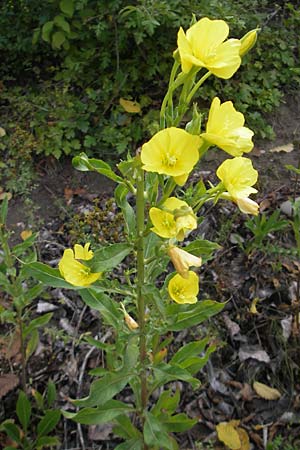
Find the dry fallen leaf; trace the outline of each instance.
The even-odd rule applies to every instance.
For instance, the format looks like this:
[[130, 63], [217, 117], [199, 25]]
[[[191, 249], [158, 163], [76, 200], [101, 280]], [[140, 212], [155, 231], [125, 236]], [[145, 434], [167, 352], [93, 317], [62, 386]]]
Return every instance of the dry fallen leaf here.
[[258, 395], [262, 398], [266, 400], [276, 400], [280, 398], [281, 398], [281, 394], [277, 389], [271, 388], [268, 386], [262, 383], [258, 382], [254, 382], [253, 384], [253, 388]]
[[224, 322], [230, 334], [231, 338], [232, 338], [239, 333], [240, 333], [240, 326], [235, 322], [231, 320], [227, 314], [224, 314], [223, 316]]
[[30, 237], [32, 236], [32, 231], [30, 230], [23, 230], [20, 234], [20, 236], [22, 239], [24, 241]]
[[268, 354], [257, 346], [247, 346], [245, 345], [239, 349], [239, 357], [240, 361], [244, 361], [250, 358], [266, 363], [270, 363], [270, 358]]
[[141, 112], [141, 108], [139, 102], [127, 100], [123, 98], [120, 98], [119, 102], [120, 104], [126, 112], [133, 113], [137, 113]]
[[257, 296], [256, 298], [254, 298], [251, 304], [250, 309], [250, 313], [253, 314], [259, 314], [257, 310], [256, 305], [258, 303], [259, 299]]
[[19, 378], [14, 374], [10, 373], [8, 374], [4, 374], [0, 376], [0, 398], [4, 397], [7, 393], [14, 389], [19, 383]]
[[239, 450], [241, 447], [241, 441], [238, 433], [233, 425], [227, 422], [222, 422], [216, 426], [217, 434], [220, 441], [224, 442], [224, 444], [232, 450]]
[[276, 147], [269, 150], [272, 153], [276, 153], [281, 152], [290, 153], [294, 148], [293, 143], [289, 143], [285, 145], [281, 145]]
[[6, 196], [9, 201], [12, 197], [12, 194], [9, 192], [1, 192], [0, 195], [0, 200], [3, 200]]
[[250, 450], [250, 443], [248, 433], [242, 428], [238, 428], [235, 430], [237, 430], [241, 443], [240, 449], [238, 450]]

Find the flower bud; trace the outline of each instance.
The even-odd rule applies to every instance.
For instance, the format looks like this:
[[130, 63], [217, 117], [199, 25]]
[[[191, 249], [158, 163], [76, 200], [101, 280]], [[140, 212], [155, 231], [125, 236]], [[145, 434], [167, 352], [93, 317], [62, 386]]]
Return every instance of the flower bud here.
[[239, 54], [241, 57], [248, 53], [255, 44], [257, 39], [257, 33], [260, 29], [258, 28], [253, 30], [252, 30], [247, 33], [240, 39], [241, 45], [239, 52]]

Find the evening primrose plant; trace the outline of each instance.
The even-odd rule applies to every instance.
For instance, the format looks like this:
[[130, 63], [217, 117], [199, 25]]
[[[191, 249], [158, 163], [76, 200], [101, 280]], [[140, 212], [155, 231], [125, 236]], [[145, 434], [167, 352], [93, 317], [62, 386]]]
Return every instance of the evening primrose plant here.
[[[115, 330], [111, 342], [103, 343], [91, 337], [85, 339], [106, 354], [106, 368], [96, 368], [90, 373], [97, 378], [92, 382], [88, 397], [72, 400], [77, 412], [64, 412], [64, 416], [82, 424], [100, 424], [108, 421], [114, 423], [114, 434], [124, 441], [116, 446], [116, 450], [179, 449], [173, 433], [186, 431], [198, 422], [179, 410], [180, 392], [176, 381], [188, 383], [196, 390], [200, 383], [196, 375], [205, 364], [215, 348], [206, 336], [202, 338], [200, 324], [223, 309], [223, 304], [199, 296], [199, 283], [198, 268], [211, 257], [219, 245], [202, 239], [191, 240], [191, 232], [196, 233], [204, 202], [233, 201], [243, 213], [258, 215], [258, 205], [249, 196], [256, 192], [257, 173], [250, 160], [242, 155], [252, 150], [252, 131], [245, 127], [243, 115], [235, 109], [231, 101], [222, 102], [217, 97], [212, 100], [206, 127], [196, 104], [191, 107], [191, 118], [187, 123], [186, 116], [194, 96], [208, 77], [212, 75], [225, 79], [230, 78], [239, 68], [243, 54], [256, 42], [256, 30], [249, 32], [244, 39], [228, 39], [229, 29], [225, 21], [203, 18], [185, 31], [180, 28], [167, 92], [162, 102], [160, 114], [160, 130], [133, 155], [119, 163], [116, 172], [104, 161], [88, 157], [83, 153], [72, 160], [76, 169], [83, 171], [95, 171], [116, 182], [115, 200], [123, 214], [127, 241], [91, 249], [89, 242], [76, 244], [74, 248], [65, 250], [57, 270], [37, 262], [27, 265], [28, 272], [47, 285], [61, 288], [77, 290], [84, 303], [100, 312], [104, 322]], [[218, 184], [206, 187], [201, 180], [194, 184], [188, 183], [190, 175], [211, 146], [216, 146], [230, 155], [217, 170]], [[194, 334], [201, 337], [172, 352], [171, 344], [176, 333], [190, 327], [198, 327]], [[119, 279], [114, 269], [122, 263], [131, 269]], [[130, 402], [122, 401], [122, 391], [126, 387], [126, 398], [131, 390]], [[189, 195], [182, 198], [186, 183]], [[180, 185], [181, 199], [176, 193]], [[183, 242], [189, 236], [188, 243]]]

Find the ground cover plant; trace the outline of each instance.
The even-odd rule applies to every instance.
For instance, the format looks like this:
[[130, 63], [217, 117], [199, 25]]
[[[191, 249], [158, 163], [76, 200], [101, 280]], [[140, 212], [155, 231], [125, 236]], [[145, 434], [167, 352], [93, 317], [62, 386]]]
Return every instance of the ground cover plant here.
[[[299, 83], [297, 60], [299, 56], [299, 11], [293, 2], [252, 1], [250, 5], [242, 0], [233, 3], [229, 0], [215, 1], [173, 1], [140, 0], [132, 4], [120, 0], [105, 2], [90, 0], [47, 1], [43, 3], [26, 0], [20, 2], [2, 2], [0, 13], [0, 47], [5, 63], [0, 66], [1, 88], [0, 122], [7, 135], [0, 142], [4, 157], [2, 163], [8, 177], [2, 176], [3, 181], [14, 178], [17, 170], [23, 174], [19, 183], [9, 183], [10, 192], [24, 193], [29, 190], [34, 172], [31, 165], [32, 158], [50, 156], [57, 158], [66, 155], [74, 156], [82, 151], [107, 160], [125, 155], [128, 148], [133, 150], [158, 129], [158, 111], [172, 62], [170, 55], [174, 49], [174, 44], [170, 37], [181, 25], [187, 27], [192, 13], [197, 17], [224, 18], [230, 25], [232, 35], [244, 35], [247, 29], [261, 28], [258, 46], [243, 61], [243, 66], [235, 78], [224, 82], [211, 78], [201, 100], [208, 108], [213, 97], [219, 95], [222, 101], [231, 98], [240, 112], [247, 113], [248, 123], [258, 136], [272, 138], [274, 132], [265, 115], [272, 112], [279, 104], [285, 93], [295, 91]], [[129, 111], [120, 104], [120, 98], [138, 102], [138, 109]]]
[[[94, 198], [83, 188], [65, 189], [66, 206], [71, 205], [77, 195], [87, 200], [70, 220], [70, 211], [58, 203], [61, 218], [41, 232], [45, 264], [36, 263], [35, 237], [25, 230], [21, 246], [9, 243], [5, 222], [8, 197], [2, 191], [1, 238], [4, 259], [1, 266], [4, 307], [1, 313], [5, 336], [0, 347], [1, 366], [5, 373], [0, 379], [1, 411], [0, 445], [6, 448], [183, 448], [271, 448], [297, 449], [297, 398], [299, 315], [299, 205], [297, 198], [299, 167], [289, 166], [295, 177], [289, 214], [267, 211], [258, 216], [258, 204], [249, 198], [258, 174], [246, 155], [252, 148], [252, 131], [244, 126], [243, 115], [225, 98], [212, 97], [209, 114], [202, 114], [202, 107], [191, 104], [213, 78], [224, 84], [256, 39], [255, 30], [241, 40], [231, 39], [220, 42], [218, 55], [226, 55], [224, 66], [193, 48], [193, 33], [201, 31], [201, 27], [225, 29], [224, 21], [201, 20], [190, 30], [187, 24], [178, 34], [178, 51], [173, 54], [174, 64], [158, 122], [140, 149], [123, 159], [116, 169], [93, 156], [91, 147], [74, 158], [74, 167], [84, 172], [91, 171], [106, 175], [117, 184], [114, 198]], [[56, 143], [59, 147], [73, 119], [63, 107], [66, 98], [72, 111], [72, 98], [59, 89], [52, 97], [66, 120]], [[233, 157], [222, 162], [215, 173], [208, 175], [203, 170], [209, 154], [226, 156], [226, 152]], [[121, 97], [119, 106], [128, 114], [139, 114], [141, 104]], [[12, 390], [19, 380], [13, 373], [22, 368], [23, 389], [15, 399]], [[66, 20], [73, 2], [60, 2], [59, 7]], [[273, 203], [279, 191], [262, 200], [261, 209]], [[174, 151], [173, 141], [189, 147], [190, 153]], [[254, 216], [247, 219], [239, 214], [235, 205], [242, 211]], [[296, 288], [286, 296], [290, 279]], [[216, 145], [225, 151], [209, 150], [209, 145]], [[43, 285], [54, 286], [53, 291], [45, 291]], [[222, 308], [224, 313], [208, 320]], [[62, 19], [56, 19], [51, 34]], [[64, 409], [62, 420], [57, 406]], [[136, 14], [134, 7], [124, 13]], [[58, 389], [58, 398], [50, 374]], [[220, 51], [227, 46], [228, 53]]]

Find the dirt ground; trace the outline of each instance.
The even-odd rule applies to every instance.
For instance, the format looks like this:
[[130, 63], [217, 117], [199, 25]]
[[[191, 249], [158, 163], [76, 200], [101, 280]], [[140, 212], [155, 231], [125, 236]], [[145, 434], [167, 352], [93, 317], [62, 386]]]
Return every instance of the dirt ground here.
[[[291, 442], [292, 447], [274, 447], [274, 450], [300, 450], [300, 365], [300, 337], [293, 325], [299, 306], [295, 292], [300, 268], [299, 261], [281, 256], [280, 264], [277, 256], [261, 251], [253, 251], [247, 254], [237, 245], [237, 235], [246, 243], [251, 242], [252, 236], [245, 225], [246, 217], [236, 212], [235, 206], [224, 202], [218, 211], [207, 208], [208, 216], [197, 231], [204, 239], [215, 240], [217, 231], [222, 248], [215, 258], [201, 269], [201, 295], [220, 301], [228, 302], [223, 312], [196, 333], [211, 335], [218, 342], [220, 350], [213, 355], [205, 369], [199, 375], [203, 385], [195, 394], [180, 384], [182, 396], [181, 408], [192, 417], [197, 417], [199, 422], [190, 432], [179, 435], [180, 449], [185, 450], [197, 450], [196, 442], [203, 442], [206, 448], [223, 449], [222, 444], [216, 442], [216, 423], [238, 419], [249, 435], [252, 450], [262, 449], [278, 435]], [[13, 240], [18, 240], [21, 231], [30, 228], [41, 230], [40, 237], [41, 254], [46, 262], [58, 261], [64, 247], [72, 240], [71, 231], [77, 233], [73, 217], [81, 218], [92, 209], [96, 199], [98, 208], [106, 209], [115, 225], [117, 212], [108, 201], [114, 184], [97, 174], [78, 172], [72, 168], [70, 161], [47, 161], [37, 169], [40, 175], [32, 192], [30, 205], [20, 198], [13, 198], [10, 202], [8, 225], [14, 232]], [[275, 142], [257, 142], [250, 155], [254, 166], [259, 172], [258, 194], [256, 198], [265, 212], [270, 213], [281, 206], [283, 202], [294, 196], [300, 196], [300, 187], [295, 175], [284, 167], [288, 164], [299, 167], [300, 155], [300, 96], [287, 98], [275, 116], [271, 118], [277, 137]], [[29, 373], [34, 381], [38, 363], [40, 374], [36, 384], [51, 374], [59, 389], [60, 407], [64, 405], [66, 397], [77, 394], [78, 374], [83, 365], [86, 348], [72, 344], [65, 345], [52, 337], [43, 342], [44, 355], [33, 356], [29, 365]], [[68, 333], [73, 330], [77, 334], [86, 330], [90, 321], [94, 324], [95, 318], [91, 312], [86, 311], [78, 299], [68, 298], [63, 307], [59, 299], [62, 294], [55, 290], [50, 301], [58, 307], [55, 315], [56, 325]], [[83, 432], [87, 449], [112, 449], [115, 445], [110, 428], [88, 427]], [[222, 151], [213, 150], [206, 156], [200, 171], [204, 179], [212, 177], [217, 166], [226, 156]], [[64, 444], [61, 449], [81, 448], [75, 425], [65, 424], [60, 429]], [[255, 393], [252, 386], [254, 380], [279, 389], [281, 396], [276, 402], [262, 398]], [[291, 233], [282, 233], [274, 242], [285, 249], [295, 245]], [[85, 379], [81, 390], [88, 391], [89, 379]], [[9, 401], [5, 401], [4, 412], [9, 415]], [[188, 334], [177, 337], [183, 342], [188, 341]], [[258, 313], [251, 312], [255, 298]], [[72, 446], [65, 437], [72, 434]], [[108, 235], [113, 230], [108, 221]], [[210, 440], [214, 443], [212, 448], [207, 445]], [[46, 365], [41, 373], [41, 364]]]

